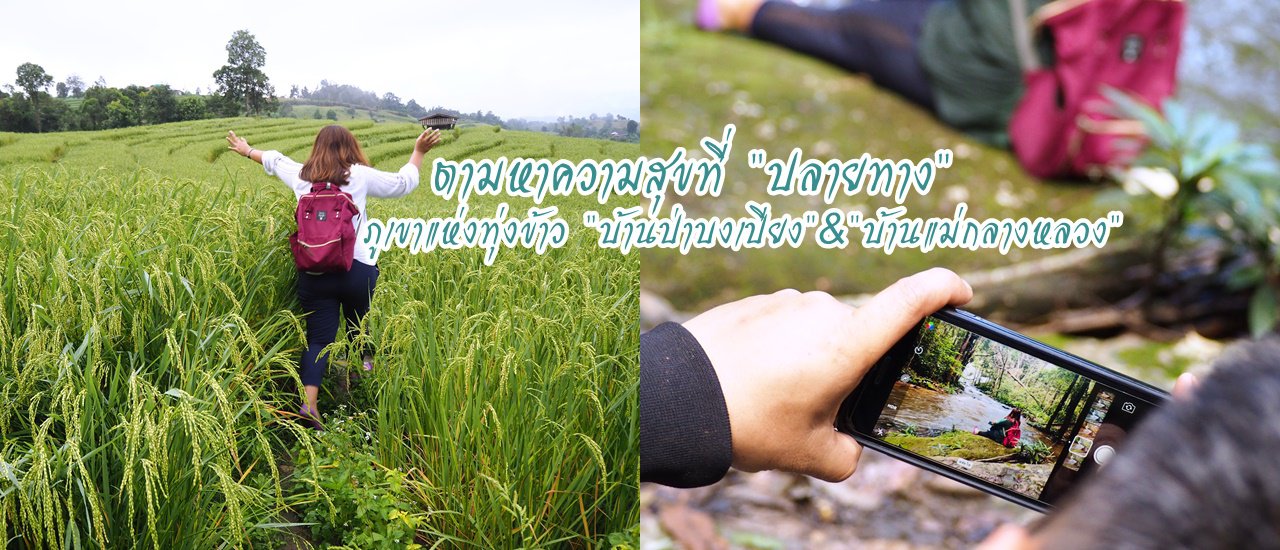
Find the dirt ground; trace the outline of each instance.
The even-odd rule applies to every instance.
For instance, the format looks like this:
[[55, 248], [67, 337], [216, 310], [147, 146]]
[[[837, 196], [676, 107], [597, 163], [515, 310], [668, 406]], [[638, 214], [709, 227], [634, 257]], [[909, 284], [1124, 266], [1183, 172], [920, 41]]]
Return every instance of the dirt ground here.
[[857, 472], [846, 482], [830, 483], [778, 472], [745, 473], [733, 471], [721, 482], [705, 488], [682, 490], [648, 484], [641, 486], [642, 523], [641, 527], [642, 549], [651, 550], [670, 548], [847, 549], [971, 548], [1004, 522], [1027, 523], [1040, 515], [868, 449], [863, 455]]
[[[988, 463], [969, 461], [965, 470], [980, 478], [992, 482], [1020, 493], [1034, 496], [1042, 491], [1053, 468], [1053, 464]], [[960, 463], [961, 459], [944, 457], [936, 460], [945, 464], [956, 466]]]

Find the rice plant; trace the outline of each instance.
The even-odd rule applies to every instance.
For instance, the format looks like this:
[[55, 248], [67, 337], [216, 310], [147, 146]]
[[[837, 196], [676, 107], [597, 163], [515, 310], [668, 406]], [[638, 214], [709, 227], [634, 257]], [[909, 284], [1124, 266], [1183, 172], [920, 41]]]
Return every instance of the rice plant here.
[[[594, 235], [578, 230], [567, 246], [544, 256], [508, 250], [490, 267], [476, 251], [383, 254], [378, 292], [357, 341], [334, 344], [335, 358], [367, 342], [375, 349], [376, 366], [347, 397], [335, 392], [322, 401], [330, 431], [317, 434], [292, 422], [299, 398], [296, 363], [305, 338], [293, 293], [294, 272], [285, 241], [292, 227], [293, 194], [259, 167], [234, 155], [204, 156], [228, 128], [294, 145], [321, 122], [232, 119], [101, 132], [0, 137], [0, 290], [0, 531], [10, 548], [149, 548], [280, 547], [286, 543], [362, 547], [592, 547], [637, 523], [637, 259], [594, 248]], [[423, 188], [404, 201], [370, 201], [376, 217], [451, 215], [454, 205], [436, 200]], [[552, 136], [467, 129], [452, 152], [443, 147], [430, 156], [451, 156], [498, 138], [527, 149]], [[592, 202], [579, 198], [560, 204], [569, 221]], [[401, 124], [369, 135], [417, 135], [414, 124]], [[326, 391], [347, 374], [342, 366], [331, 365]], [[492, 207], [497, 197], [476, 197], [474, 208]], [[384, 169], [404, 161], [387, 156]]]

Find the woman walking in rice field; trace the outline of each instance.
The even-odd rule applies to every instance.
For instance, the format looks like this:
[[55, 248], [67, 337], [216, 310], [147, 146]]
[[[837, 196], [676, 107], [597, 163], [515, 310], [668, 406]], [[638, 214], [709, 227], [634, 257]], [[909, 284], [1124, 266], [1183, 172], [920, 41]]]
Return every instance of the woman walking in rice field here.
[[[276, 150], [257, 150], [232, 131], [228, 132], [227, 139], [230, 149], [262, 165], [267, 174], [280, 178], [300, 200], [313, 191], [313, 183], [329, 183], [347, 194], [358, 212], [351, 220], [356, 235], [360, 235], [368, 218], [366, 197], [393, 198], [406, 196], [419, 185], [419, 172], [424, 155], [441, 140], [437, 130], [427, 130], [418, 136], [409, 159], [396, 173], [379, 171], [371, 167], [356, 138], [346, 127], [329, 124], [318, 133], [310, 156], [305, 163], [298, 163]], [[299, 413], [313, 428], [322, 429], [317, 401], [320, 387], [330, 358], [322, 350], [335, 341], [341, 316], [345, 318], [349, 335], [358, 328], [369, 307], [380, 271], [367, 248], [355, 246], [351, 256], [350, 269], [322, 272], [298, 269], [297, 295], [306, 318], [306, 347], [299, 366], [306, 399]], [[362, 358], [363, 370], [373, 369], [371, 354], [365, 353]]]

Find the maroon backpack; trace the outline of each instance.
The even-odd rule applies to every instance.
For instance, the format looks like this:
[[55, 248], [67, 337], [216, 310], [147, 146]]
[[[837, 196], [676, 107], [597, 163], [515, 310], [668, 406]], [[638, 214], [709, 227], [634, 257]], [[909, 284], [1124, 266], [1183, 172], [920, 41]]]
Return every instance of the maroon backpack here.
[[1015, 448], [1019, 443], [1021, 434], [1020, 421], [1015, 421], [1011, 427], [1006, 430], [1002, 443], [1003, 446], [1007, 448]]
[[[1136, 120], [1117, 118], [1102, 92], [1112, 87], [1157, 107], [1173, 93], [1185, 16], [1184, 3], [1178, 0], [1056, 0], [1042, 6], [1028, 20], [1023, 0], [1010, 0], [1014, 34], [1027, 88], [1010, 119], [1009, 132], [1013, 150], [1026, 171], [1038, 177], [1101, 176], [1107, 167], [1126, 166], [1138, 152], [1132, 147], [1122, 147], [1124, 141], [1143, 140], [1143, 126]], [[1050, 32], [1055, 53], [1053, 66], [1040, 68], [1032, 48], [1032, 36], [1039, 32]]]
[[310, 272], [346, 272], [352, 265], [356, 236], [353, 220], [360, 213], [351, 196], [330, 183], [312, 183], [311, 191], [299, 198], [295, 214], [298, 230], [289, 237], [297, 269]]

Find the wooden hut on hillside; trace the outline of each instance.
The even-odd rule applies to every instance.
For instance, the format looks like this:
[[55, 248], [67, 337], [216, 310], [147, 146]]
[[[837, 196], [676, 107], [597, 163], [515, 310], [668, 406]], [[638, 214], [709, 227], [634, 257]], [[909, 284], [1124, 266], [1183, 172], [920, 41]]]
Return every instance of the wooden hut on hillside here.
[[450, 130], [454, 128], [459, 117], [457, 117], [440, 111], [436, 111], [419, 118], [419, 122], [426, 128], [430, 128], [440, 130]]

